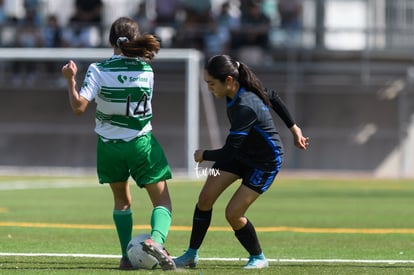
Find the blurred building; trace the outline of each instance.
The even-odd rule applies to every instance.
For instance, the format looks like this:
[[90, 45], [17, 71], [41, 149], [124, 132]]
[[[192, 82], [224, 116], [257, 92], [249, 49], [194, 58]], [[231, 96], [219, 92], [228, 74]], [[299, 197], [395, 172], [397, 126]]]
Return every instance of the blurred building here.
[[[272, 27], [268, 34], [272, 47], [286, 46], [286, 43], [293, 43], [300, 48], [322, 48], [338, 50], [387, 49], [403, 49], [414, 47], [414, 40], [411, 34], [414, 26], [414, 1], [410, 0], [395, 1], [391, 0], [354, 0], [350, 1], [336, 0], [296, 0], [292, 1], [280, 0], [211, 0], [211, 5], [206, 7], [210, 9], [213, 16], [218, 16], [222, 5], [228, 1], [232, 15], [242, 16], [243, 3], [250, 1], [260, 6], [263, 13], [271, 19]], [[146, 2], [146, 15], [149, 21], [156, 21], [157, 1], [147, 0], [102, 0], [101, 40], [104, 41], [99, 45], [106, 46], [107, 27], [118, 17], [123, 15], [134, 16], [138, 11], [141, 2]], [[39, 13], [43, 18], [44, 24], [49, 15], [56, 16], [61, 27], [68, 27], [76, 11], [76, 0], [36, 0], [39, 6]], [[0, 26], [2, 26], [2, 41], [7, 42], [11, 35], [8, 27], [25, 16], [24, 0], [2, 0], [1, 16]], [[289, 35], [283, 27], [283, 19], [278, 10], [278, 4], [285, 3], [301, 3], [300, 21], [298, 33], [293, 40], [289, 40]], [[175, 4], [177, 23], [185, 20], [186, 14]], [[173, 33], [179, 33], [180, 24], [175, 23]], [[199, 29], [202, 30], [209, 26], [199, 25]], [[181, 0], [181, 6], [185, 8], [185, 1]]]

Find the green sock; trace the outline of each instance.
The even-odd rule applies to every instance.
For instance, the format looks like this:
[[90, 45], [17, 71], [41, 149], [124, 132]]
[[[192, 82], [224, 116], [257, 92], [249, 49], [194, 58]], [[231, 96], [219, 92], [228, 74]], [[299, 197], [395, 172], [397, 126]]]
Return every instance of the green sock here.
[[113, 213], [113, 218], [116, 228], [121, 247], [122, 256], [124, 257], [127, 255], [126, 251], [128, 244], [132, 237], [132, 232], [133, 224], [132, 213], [130, 209], [126, 209], [128, 210], [114, 210]]
[[170, 227], [172, 218], [171, 216], [171, 212], [165, 207], [161, 206], [158, 206], [153, 209], [151, 219], [151, 229], [152, 227], [151, 235], [152, 239], [156, 242], [161, 243], [159, 244], [164, 244]]

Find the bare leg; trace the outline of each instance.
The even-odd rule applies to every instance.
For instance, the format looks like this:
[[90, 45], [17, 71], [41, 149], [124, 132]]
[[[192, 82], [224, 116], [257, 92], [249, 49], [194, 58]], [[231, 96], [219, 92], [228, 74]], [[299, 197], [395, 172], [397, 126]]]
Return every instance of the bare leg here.
[[175, 259], [176, 266], [182, 268], [189, 266], [192, 268], [196, 267], [198, 260], [198, 251], [204, 239], [210, 225], [213, 205], [218, 198], [226, 188], [239, 178], [237, 175], [227, 172], [221, 171], [219, 176], [209, 176], [200, 193], [198, 201], [194, 211], [192, 229], [189, 246], [188, 250], [181, 256]]
[[258, 193], [243, 185], [241, 185], [235, 193], [226, 208], [226, 219], [232, 227], [238, 240], [250, 255], [249, 260], [245, 268], [264, 268], [268, 267], [268, 263], [263, 254], [254, 226], [245, 216], [245, 214], [248, 209], [260, 195]]
[[243, 185], [241, 185], [234, 194], [228, 204], [226, 208], [225, 215], [227, 220], [234, 230], [237, 230], [245, 226], [247, 222], [247, 218], [244, 216], [246, 212], [252, 203], [259, 197], [259, 193], [258, 193]]

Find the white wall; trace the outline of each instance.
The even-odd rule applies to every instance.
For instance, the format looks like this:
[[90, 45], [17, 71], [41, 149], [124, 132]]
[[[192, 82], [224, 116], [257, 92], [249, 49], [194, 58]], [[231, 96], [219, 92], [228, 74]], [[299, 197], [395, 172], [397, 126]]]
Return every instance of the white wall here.
[[[326, 2], [325, 11], [325, 27], [329, 30], [325, 37], [325, 44], [328, 49], [351, 50], [357, 50], [364, 49], [366, 45], [366, 35], [361, 30], [367, 28], [367, 4], [365, 1], [357, 0], [332, 0]], [[329, 33], [330, 29], [334, 32]]]

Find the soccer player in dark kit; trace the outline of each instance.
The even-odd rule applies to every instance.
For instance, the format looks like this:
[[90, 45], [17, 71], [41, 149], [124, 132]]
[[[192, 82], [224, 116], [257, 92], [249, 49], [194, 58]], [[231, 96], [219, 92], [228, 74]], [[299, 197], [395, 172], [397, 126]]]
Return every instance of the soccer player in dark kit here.
[[270, 187], [279, 171], [282, 163], [282, 144], [269, 110], [272, 106], [288, 127], [293, 135], [296, 146], [305, 150], [309, 144], [309, 138], [302, 135], [302, 131], [293, 121], [286, 107], [274, 91], [268, 91], [264, 89], [260, 81], [247, 65], [237, 61], [226, 55], [218, 55], [210, 58], [205, 67], [204, 78], [210, 91], [218, 98], [225, 98], [227, 103], [227, 114], [231, 125], [229, 134], [223, 147], [215, 150], [195, 150], [194, 159], [198, 163], [204, 161], [214, 161], [213, 169], [218, 172], [209, 174], [200, 194], [194, 211], [192, 231], [189, 246], [183, 255], [174, 259], [177, 268], [183, 268], [187, 266], [194, 268], [198, 261], [198, 251], [208, 230], [211, 221], [213, 205], [224, 190], [237, 180], [242, 179], [241, 184], [228, 203], [224, 215], [234, 231], [236, 237], [249, 254], [249, 259], [244, 268], [249, 269], [268, 268], [268, 263], [260, 245], [254, 226], [244, 214], [256, 199]]

